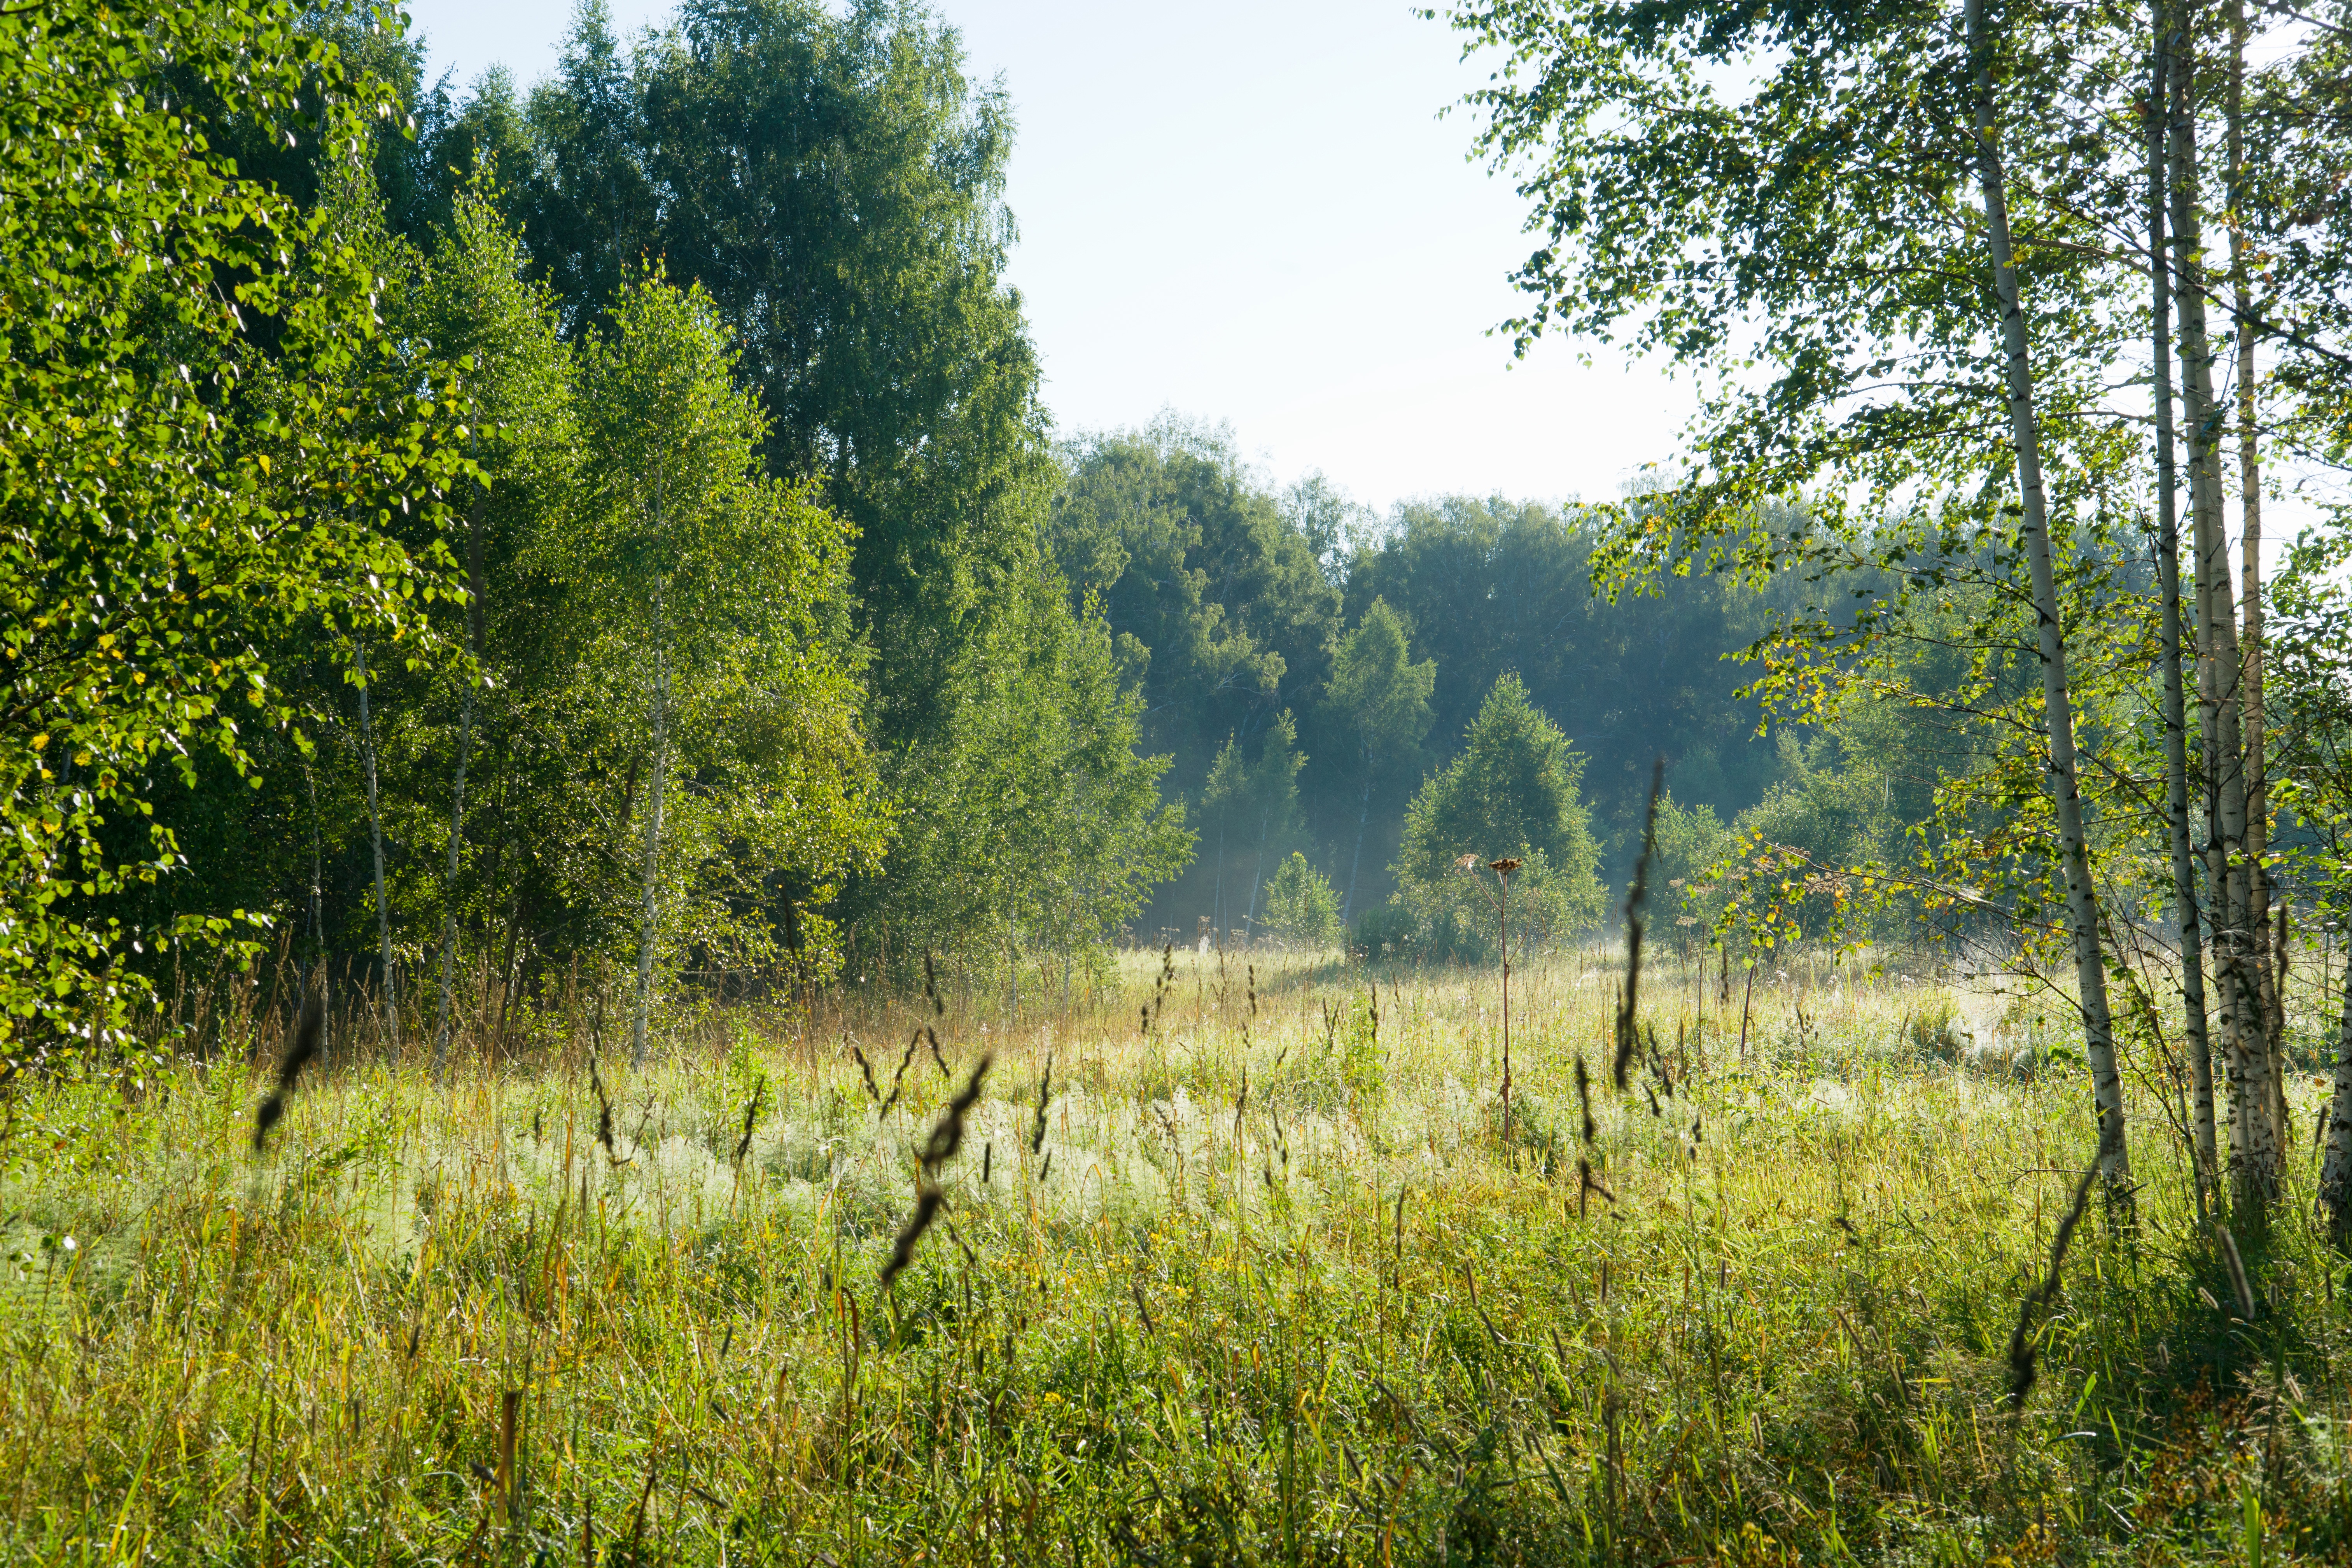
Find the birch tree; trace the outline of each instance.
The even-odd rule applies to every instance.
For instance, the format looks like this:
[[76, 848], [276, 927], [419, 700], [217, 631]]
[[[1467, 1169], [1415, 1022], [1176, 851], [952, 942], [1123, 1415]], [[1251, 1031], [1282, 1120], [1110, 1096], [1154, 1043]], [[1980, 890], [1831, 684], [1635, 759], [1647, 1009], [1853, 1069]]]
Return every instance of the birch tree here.
[[2174, 297], [2187, 431], [2199, 629], [2207, 832], [2207, 876], [2215, 909], [2215, 955], [2230, 1089], [2231, 1177], [2234, 1201], [2259, 1211], [2276, 1200], [2280, 1179], [2280, 1103], [2259, 980], [2261, 931], [2253, 929], [2254, 897], [2242, 710], [2243, 671], [2224, 523], [2220, 457], [2224, 416], [2214, 393], [2207, 308], [2210, 289], [2203, 248], [2196, 106], [2199, 80], [2195, 30], [2184, 0], [2169, 35], [2169, 195]]
[[2191, 1139], [2200, 1206], [2218, 1197], [2219, 1158], [2215, 1115], [2213, 1066], [2204, 982], [2202, 921], [2190, 827], [2179, 542], [2168, 234], [2168, 116], [2162, 109], [2170, 100], [2172, 43], [2165, 0], [2157, 0], [2153, 11], [2150, 92], [2147, 100], [2148, 266], [2152, 293], [2149, 322], [2157, 518], [2156, 557], [2158, 577], [2167, 828], [2178, 939], [2183, 1022], [2189, 1057]]
[[2127, 418], [2111, 398], [2106, 366], [2138, 323], [2101, 224], [2137, 208], [2143, 133], [2074, 88], [2137, 79], [2144, 40], [2079, 27], [2035, 0], [1965, 12], [1966, 35], [1935, 5], [1624, 7], [1596, 0], [1474, 0], [1453, 14], [1471, 40], [1502, 51], [1492, 84], [1469, 99], [1486, 117], [1478, 145], [1518, 179], [1539, 244], [1516, 275], [1528, 308], [1507, 325], [1523, 353], [1553, 329], [1605, 337], [1701, 368], [1710, 385], [1674, 481], [1616, 510], [1595, 574], [1614, 591], [1638, 591], [1664, 574], [1709, 571], [1822, 584], [1818, 595], [1752, 649], [1766, 660], [1759, 689], [1784, 713], [1822, 712], [1846, 678], [1845, 660], [1880, 645], [1925, 607], [1980, 594], [1979, 662], [2024, 656], [2040, 669], [2039, 731], [2003, 776], [2036, 773], [2055, 831], [2031, 847], [2007, 835], [1988, 858], [2052, 885], [2101, 1122], [2100, 1163], [2114, 1193], [2127, 1190], [2129, 1164], [2068, 671], [2067, 595], [2100, 595], [2112, 573], [2073, 543], [2076, 530], [2105, 514]]
[[[820, 904], [846, 864], [878, 848], [881, 822], [856, 710], [856, 651], [847, 630], [845, 528], [794, 489], [764, 478], [757, 464], [762, 425], [750, 396], [735, 381], [732, 349], [706, 297], [673, 287], [656, 269], [628, 286], [613, 310], [609, 335], [585, 353], [586, 465], [597, 486], [585, 514], [543, 543], [578, 589], [577, 612], [591, 617], [581, 678], [608, 682], [635, 727], [630, 772], [644, 781], [636, 836], [615, 857], [630, 868], [635, 932], [629, 1047], [634, 1063], [645, 1061], [662, 975], [678, 942], [716, 943], [718, 913], [762, 868], [787, 867], [804, 879], [806, 901]], [[711, 887], [711, 877], [737, 879], [736, 889]]]
[[2000, 331], [2021, 512], [2021, 535], [2028, 563], [2036, 617], [2048, 749], [2048, 784], [2056, 805], [2080, 1005], [2100, 1125], [2099, 1166], [2112, 1199], [2123, 1200], [2130, 1183], [2121, 1088], [2106, 994], [2096, 890], [2092, 880], [2077, 772], [2062, 610], [2057, 595], [2033, 395], [2032, 365], [2016, 269], [1995, 100], [1994, 64], [1984, 0], [1967, 0], [1966, 15], [1975, 95], [1974, 111], [1986, 235], [2001, 321]]

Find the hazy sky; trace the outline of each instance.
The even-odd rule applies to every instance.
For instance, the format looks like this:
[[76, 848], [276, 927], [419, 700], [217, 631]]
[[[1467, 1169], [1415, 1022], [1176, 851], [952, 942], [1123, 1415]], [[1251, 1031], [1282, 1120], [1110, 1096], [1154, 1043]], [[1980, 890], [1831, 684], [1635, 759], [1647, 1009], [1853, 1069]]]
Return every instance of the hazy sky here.
[[[1642, 462], [1667, 457], [1690, 401], [1686, 387], [1597, 348], [1587, 366], [1570, 342], [1548, 342], [1514, 367], [1507, 341], [1485, 334], [1516, 309], [1505, 275], [1531, 247], [1511, 185], [1465, 161], [1474, 122], [1437, 112], [1480, 79], [1447, 29], [1395, 0], [1202, 0], [1180, 7], [1021, 0], [941, 0], [938, 9], [962, 32], [974, 77], [1003, 75], [1019, 117], [1007, 195], [1022, 234], [1011, 265], [1044, 360], [1046, 401], [1064, 431], [1139, 424], [1163, 408], [1232, 425], [1243, 450], [1283, 482], [1318, 468], [1376, 508], [1412, 496], [1457, 490], [1546, 499], [1612, 496]], [[461, 85], [499, 62], [526, 85], [551, 72], [572, 0], [410, 0], [413, 22]], [[668, 17], [671, 4], [612, 0], [624, 33]]]
[[[1611, 497], [1643, 464], [1669, 458], [1692, 403], [1691, 388], [1604, 345], [1549, 339], [1514, 365], [1507, 341], [1486, 334], [1517, 308], [1506, 275], [1534, 247], [1511, 184], [1465, 160], [1475, 126], [1467, 110], [1437, 116], [1485, 77], [1485, 66], [1462, 62], [1454, 34], [1396, 0], [1197, 0], [1185, 7], [1034, 0], [934, 0], [963, 36], [973, 77], [1003, 77], [1019, 120], [1007, 196], [1022, 232], [1011, 266], [1044, 360], [1046, 402], [1065, 432], [1140, 424], [1163, 408], [1231, 425], [1244, 452], [1282, 483], [1318, 468], [1376, 509], [1402, 498], [1455, 491], [1547, 500]], [[575, 0], [410, 0], [413, 22], [461, 86], [496, 62], [527, 85], [551, 72]], [[2316, 515], [2306, 501], [2271, 502], [2265, 556]], [[668, 19], [675, 0], [610, 0], [623, 34]]]

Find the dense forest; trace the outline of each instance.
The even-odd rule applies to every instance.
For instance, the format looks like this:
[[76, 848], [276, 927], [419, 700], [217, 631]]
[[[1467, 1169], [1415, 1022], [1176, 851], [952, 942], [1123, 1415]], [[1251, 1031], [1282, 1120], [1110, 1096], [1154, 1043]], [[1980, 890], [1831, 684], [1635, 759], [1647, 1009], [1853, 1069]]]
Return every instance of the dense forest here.
[[[1004, 284], [1009, 106], [966, 75], [953, 29], [919, 6], [687, 4], [666, 30], [623, 41], [597, 5], [582, 7], [551, 79], [426, 83], [422, 43], [363, 7], [280, 13], [272, 89], [220, 76], [241, 12], [208, 20], [152, 86], [151, 138], [97, 153], [126, 171], [170, 151], [213, 173], [221, 208], [167, 241], [175, 282], [159, 290], [129, 252], [58, 289], [135, 382], [181, 355], [190, 403], [138, 409], [160, 437], [198, 411], [261, 531], [290, 531], [303, 548], [229, 564], [174, 538], [153, 561], [236, 604], [205, 620], [205, 672], [176, 671], [194, 726], [156, 714], [47, 772], [38, 680], [18, 680], [16, 784], [75, 802], [11, 863], [50, 922], [11, 973], [36, 1039], [219, 953], [277, 952], [378, 997], [390, 1030], [437, 1027], [457, 976], [498, 975], [527, 994], [584, 973], [637, 995], [637, 1032], [661, 999], [915, 974], [927, 953], [990, 986], [1082, 980], [1120, 940], [1338, 940], [1454, 952], [1466, 937], [1395, 903], [1409, 807], [1504, 682], [1556, 731], [1578, 879], [1623, 875], [1637, 850], [1652, 756], [1668, 757], [1674, 795], [1717, 834], [1802, 771], [1800, 753], [1765, 740], [1736, 658], [1795, 601], [1720, 574], [1673, 578], [1649, 597], [1594, 592], [1601, 515], [1576, 505], [1438, 497], [1374, 516], [1318, 475], [1284, 488], [1247, 465], [1218, 426], [1168, 414], [1145, 430], [1065, 434], [1044, 405], [1018, 294]], [[98, 580], [65, 620], [28, 623], [17, 670], [164, 632], [164, 605], [109, 603]], [[47, 574], [114, 537], [100, 507], [79, 542], [40, 522], [31, 559]], [[152, 479], [157, 500], [212, 479], [194, 467]], [[186, 345], [144, 330], [145, 311], [185, 314]]]

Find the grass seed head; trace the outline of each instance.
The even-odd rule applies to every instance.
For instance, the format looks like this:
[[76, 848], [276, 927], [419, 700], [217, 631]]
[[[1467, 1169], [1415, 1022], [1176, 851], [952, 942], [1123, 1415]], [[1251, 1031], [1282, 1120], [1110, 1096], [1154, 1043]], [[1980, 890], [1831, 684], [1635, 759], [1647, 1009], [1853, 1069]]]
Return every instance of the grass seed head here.
[[295, 1035], [281, 1061], [274, 1088], [257, 1109], [253, 1142], [255, 1154], [265, 1152], [269, 1134], [281, 1117], [305, 1068], [319, 1054], [324, 1032], [324, 1007], [322, 995], [314, 991], [306, 1000], [298, 1020]]

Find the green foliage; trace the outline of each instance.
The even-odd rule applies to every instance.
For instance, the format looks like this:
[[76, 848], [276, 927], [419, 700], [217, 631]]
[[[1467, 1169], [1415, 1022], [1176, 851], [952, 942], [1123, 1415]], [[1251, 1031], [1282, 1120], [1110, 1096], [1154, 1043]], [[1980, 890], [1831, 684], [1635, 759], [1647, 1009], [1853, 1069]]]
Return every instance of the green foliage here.
[[1422, 952], [1430, 957], [1467, 957], [1495, 951], [1503, 913], [1488, 863], [1509, 857], [1525, 862], [1510, 879], [1509, 917], [1514, 945], [1555, 941], [1597, 923], [1602, 913], [1603, 894], [1596, 872], [1598, 855], [1576, 787], [1583, 763], [1555, 723], [1530, 702], [1526, 685], [1512, 674], [1499, 678], [1466, 733], [1465, 749], [1425, 784], [1409, 807], [1396, 872], [1400, 901], [1413, 914]]
[[2352, 912], [2352, 591], [2345, 582], [2344, 564], [2352, 554], [2352, 529], [2311, 530], [2296, 541], [2273, 582], [2275, 618], [2265, 661], [2267, 722], [2278, 743], [2272, 792], [2283, 816], [2277, 841], [2294, 879], [2310, 890], [2326, 918], [2340, 923]]
[[497, 149], [536, 264], [561, 298], [574, 336], [589, 333], [644, 256], [660, 256], [671, 277], [704, 289], [740, 345], [740, 370], [768, 419], [761, 452], [772, 475], [816, 482], [821, 500], [858, 531], [851, 572], [859, 624], [872, 647], [875, 734], [887, 747], [941, 733], [951, 669], [1000, 594], [1018, 595], [1052, 476], [1034, 357], [1015, 296], [1002, 279], [1013, 227], [1001, 202], [1012, 122], [1003, 93], [970, 82], [955, 32], [919, 7], [866, 3], [837, 11], [810, 0], [688, 0], [667, 29], [625, 47], [601, 5], [581, 10], [553, 79], [532, 91], [515, 142]]
[[1250, 733], [1284, 705], [1283, 692], [1312, 692], [1325, 677], [1339, 595], [1325, 578], [1310, 541], [1286, 521], [1280, 504], [1243, 466], [1229, 434], [1164, 417], [1144, 430], [1094, 437], [1068, 452], [1069, 475], [1054, 501], [1051, 529], [1055, 557], [1075, 586], [1098, 594], [1107, 618], [1139, 673], [1148, 708], [1155, 713], [1149, 743], [1173, 755], [1182, 785], [1205, 775], [1227, 736]]
[[1202, 794], [1201, 815], [1210, 842], [1203, 847], [1202, 868], [1214, 876], [1212, 920], [1219, 931], [1248, 929], [1256, 917], [1268, 874], [1304, 836], [1297, 779], [1307, 760], [1296, 750], [1297, 730], [1288, 710], [1275, 714], [1259, 733], [1256, 758], [1248, 759], [1239, 740], [1230, 736], [1212, 764]]
[[1428, 700], [1436, 678], [1434, 660], [1410, 661], [1410, 624], [1376, 596], [1353, 628], [1335, 642], [1324, 700], [1333, 728], [1351, 739], [1360, 773], [1359, 806], [1342, 920], [1353, 907], [1365, 837], [1377, 788], [1404, 772], [1429, 728], [1432, 717]]
[[130, 18], [98, 5], [14, 9], [0, 18], [7, 89], [0, 114], [0, 332], [5, 441], [0, 441], [0, 1056], [110, 1039], [138, 993], [145, 954], [175, 940], [236, 931], [247, 911], [226, 908], [144, 932], [124, 926], [115, 896], [181, 872], [185, 858], [149, 797], [166, 778], [192, 786], [211, 752], [241, 777], [255, 765], [252, 734], [291, 719], [272, 646], [281, 637], [363, 628], [412, 650], [449, 560], [437, 541], [443, 493], [462, 462], [450, 435], [459, 369], [418, 359], [382, 331], [374, 308], [379, 279], [357, 249], [209, 146], [169, 84], [193, 81], [224, 111], [297, 140], [357, 140], [390, 105], [379, 88], [347, 79], [334, 47], [300, 33], [290, 6], [250, 3], [173, 8]]
[[[834, 910], [869, 961], [903, 978], [926, 946], [971, 955], [1052, 950], [1091, 957], [1150, 886], [1181, 866], [1180, 816], [1136, 796], [1132, 782], [1159, 771], [1132, 754], [1138, 720], [1092, 647], [1095, 611], [1041, 603], [1043, 516], [1057, 479], [1018, 299], [1002, 279], [1012, 228], [1001, 201], [1012, 125], [1003, 95], [968, 79], [955, 33], [920, 7], [862, 4], [842, 11], [799, 0], [720, 5], [690, 0], [667, 30], [625, 46], [600, 5], [582, 9], [554, 79], [535, 89], [519, 117], [489, 83], [453, 125], [499, 159], [539, 271], [551, 284], [575, 338], [588, 335], [641, 255], [659, 255], [671, 276], [699, 289], [740, 347], [737, 368], [765, 415], [761, 460], [853, 526], [846, 605], [865, 651], [863, 726], [875, 740], [883, 786], [907, 820], [895, 863], [853, 874]], [[1015, 825], [1012, 815], [1050, 799], [1076, 814], [1064, 824]], [[1026, 702], [1039, 719], [1034, 735], [1016, 723]]]
[[[1631, 877], [1654, 760], [1664, 753], [1676, 795], [1729, 816], [1754, 801], [1774, 776], [1775, 752], [1754, 739], [1759, 708], [1739, 689], [1755, 674], [1725, 658], [1760, 637], [1792, 600], [1792, 584], [1775, 581], [1760, 591], [1731, 578], [1700, 574], [1662, 578], [1654, 595], [1613, 596], [1595, 592], [1596, 547], [1606, 531], [1604, 511], [1461, 497], [1402, 505], [1381, 538], [1353, 556], [1345, 592], [1349, 611], [1360, 619], [1381, 600], [1410, 626], [1414, 653], [1435, 667], [1429, 700], [1435, 733], [1458, 734], [1469, 725], [1498, 678], [1517, 675], [1535, 703], [1572, 736], [1587, 762], [1580, 781], [1613, 880]], [[1391, 858], [1392, 837], [1375, 854]]]
[[[1465, 0], [1451, 15], [1468, 42], [1501, 49], [1505, 64], [1468, 101], [1484, 116], [1477, 148], [1518, 176], [1543, 238], [1516, 276], [1528, 309], [1507, 326], [1523, 353], [1549, 329], [1612, 339], [1693, 367], [1709, 383], [1685, 468], [1635, 504], [1615, 510], [1604, 564], [1621, 581], [1737, 565], [1760, 575], [1801, 551], [1768, 507], [1801, 496], [1825, 522], [1853, 506], [1862, 520], [1922, 527], [1932, 575], [1947, 523], [1990, 523], [1982, 510], [1909, 510], [1916, 496], [1996, 487], [2013, 461], [2005, 441], [1985, 435], [2002, 413], [1998, 321], [1981, 228], [1954, 213], [1975, 197], [1979, 153], [1967, 47], [1947, 8], [1906, 2], [1862, 10], [1811, 4], [1768, 11], [1708, 1], [1663, 11], [1592, 0]], [[2003, 160], [2012, 170], [2063, 170], [2052, 181], [2021, 180], [2010, 201], [2034, 362], [2035, 405], [2049, 453], [2053, 517], [2091, 506], [2138, 436], [2117, 430], [2107, 397], [2107, 368], [2141, 330], [2147, 287], [2123, 253], [2095, 237], [2144, 217], [2144, 13], [2107, 13], [2092, 27], [2065, 9], [2024, 0], [2003, 6], [1992, 39]]]
[[1339, 896], [1327, 879], [1296, 850], [1271, 878], [1266, 889], [1264, 926], [1283, 942], [1309, 951], [1325, 949], [1338, 940], [1342, 929]]
[[1366, 906], [1356, 917], [1349, 931], [1350, 947], [1370, 962], [1393, 961], [1418, 957], [1420, 950], [1415, 941], [1417, 923], [1414, 915], [1402, 901], [1392, 900]]
[[673, 287], [656, 270], [625, 288], [614, 308], [610, 337], [589, 345], [583, 368], [584, 513], [537, 542], [531, 558], [567, 590], [567, 612], [580, 618], [577, 678], [606, 695], [614, 744], [644, 767], [648, 797], [622, 801], [618, 829], [658, 809], [670, 826], [659, 847], [663, 943], [771, 957], [763, 890], [782, 884], [794, 909], [793, 955], [805, 972], [824, 975], [837, 960], [821, 910], [845, 874], [880, 849], [885, 818], [858, 725], [860, 655], [849, 634], [846, 528], [797, 488], [769, 478], [758, 467], [759, 413], [735, 378], [727, 331], [706, 296]]
[[1647, 593], [1696, 573], [1774, 584], [1786, 610], [1748, 648], [1764, 667], [1749, 689], [1779, 718], [1870, 738], [1832, 763], [1796, 763], [1755, 820], [1750, 930], [1963, 930], [1991, 913], [2038, 943], [2065, 925], [2038, 658], [2017, 491], [1999, 305], [1982, 223], [1976, 183], [1992, 142], [1977, 130], [1974, 75], [1988, 72], [2008, 199], [2059, 607], [2097, 883], [2126, 869], [2125, 817], [2160, 832], [2144, 781], [2152, 601], [2135, 579], [2146, 505], [2141, 410], [2118, 414], [2116, 368], [2144, 352], [2148, 293], [2139, 251], [2114, 244], [2146, 223], [2145, 12], [2107, 12], [2094, 22], [2032, 0], [2000, 6], [1979, 59], [1938, 6], [1748, 8], [1706, 4], [1663, 12], [1591, 0], [1475, 0], [1454, 8], [1455, 25], [1509, 60], [1471, 100], [1484, 114], [1480, 150], [1517, 173], [1546, 237], [1517, 275], [1529, 309], [1509, 325], [1522, 351], [1552, 327], [1617, 340], [1692, 367], [1708, 384], [1683, 460], [1601, 520], [1596, 574], [1615, 594]]
[[1675, 800], [1671, 791], [1662, 791], [1657, 803], [1654, 856], [1649, 874], [1654, 886], [1662, 882], [1669, 893], [1677, 928], [1712, 925], [1724, 902], [1724, 891], [1717, 879], [1731, 873], [1727, 861], [1735, 847], [1735, 836], [1709, 805], [1686, 805]]
[[1093, 963], [1158, 883], [1173, 875], [1189, 859], [1192, 839], [1181, 804], [1161, 802], [1156, 785], [1167, 759], [1137, 754], [1139, 697], [1121, 685], [1109, 629], [1092, 608], [1073, 616], [1058, 579], [1037, 578], [959, 666], [950, 731], [936, 743], [908, 749], [887, 764], [905, 813], [887, 875], [898, 891], [890, 907], [898, 922], [895, 962], [910, 970], [923, 952], [936, 949], [982, 967], [1045, 952]]

